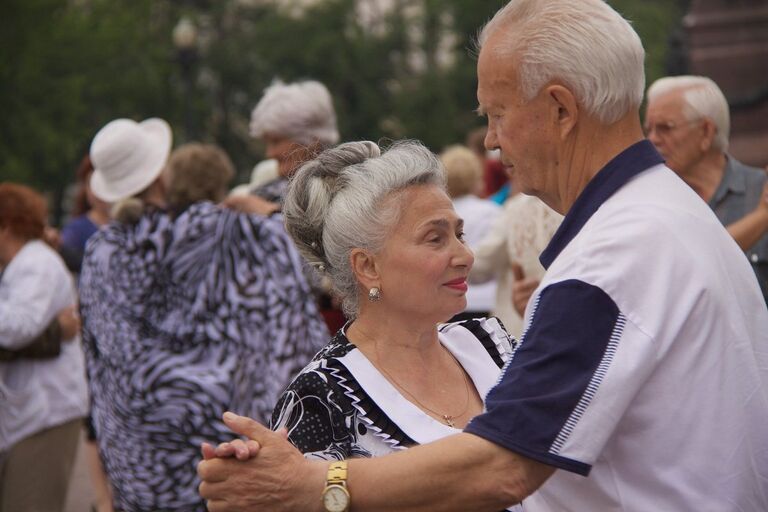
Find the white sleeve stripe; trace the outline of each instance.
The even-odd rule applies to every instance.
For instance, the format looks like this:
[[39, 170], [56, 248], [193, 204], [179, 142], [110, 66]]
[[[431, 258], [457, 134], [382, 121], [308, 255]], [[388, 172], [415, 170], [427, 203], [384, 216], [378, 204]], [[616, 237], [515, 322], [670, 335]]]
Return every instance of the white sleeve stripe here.
[[617, 319], [608, 344], [601, 361], [583, 395], [551, 446], [549, 452], [555, 455], [559, 455], [565, 443], [569, 437], [591, 402], [610, 366], [616, 353], [619, 341], [621, 339], [626, 323], [626, 318], [621, 312]]

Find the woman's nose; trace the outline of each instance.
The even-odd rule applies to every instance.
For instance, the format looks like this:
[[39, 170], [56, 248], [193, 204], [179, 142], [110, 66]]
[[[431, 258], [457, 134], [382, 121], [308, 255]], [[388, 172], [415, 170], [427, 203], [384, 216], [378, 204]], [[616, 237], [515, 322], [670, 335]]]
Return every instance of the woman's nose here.
[[457, 266], [465, 266], [471, 268], [474, 262], [474, 255], [472, 251], [466, 243], [458, 241], [457, 246], [457, 251], [454, 257], [454, 264]]

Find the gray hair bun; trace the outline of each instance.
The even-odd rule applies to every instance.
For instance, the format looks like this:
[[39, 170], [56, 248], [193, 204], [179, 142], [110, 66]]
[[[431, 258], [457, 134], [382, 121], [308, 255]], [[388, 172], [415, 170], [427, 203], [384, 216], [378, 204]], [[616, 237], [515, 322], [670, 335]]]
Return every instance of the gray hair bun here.
[[321, 270], [325, 270], [329, 265], [324, 249], [323, 240], [323, 231], [329, 208], [337, 192], [344, 188], [346, 181], [342, 172], [348, 167], [362, 163], [369, 158], [376, 158], [382, 154], [378, 145], [369, 141], [345, 143], [322, 152], [318, 157], [306, 163], [297, 171], [292, 179], [283, 207], [287, 230], [294, 240], [300, 252], [310, 264]]
[[137, 224], [143, 215], [146, 207], [144, 201], [138, 197], [135, 196], [122, 199], [113, 204], [110, 210], [110, 217], [116, 221], [124, 224], [133, 225]]

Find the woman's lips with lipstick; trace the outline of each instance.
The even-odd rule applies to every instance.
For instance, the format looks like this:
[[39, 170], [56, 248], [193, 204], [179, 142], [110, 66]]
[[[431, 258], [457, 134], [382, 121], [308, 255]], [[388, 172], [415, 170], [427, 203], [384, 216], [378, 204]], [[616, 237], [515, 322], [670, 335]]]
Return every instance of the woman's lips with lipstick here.
[[463, 278], [458, 278], [445, 283], [443, 285], [457, 290], [466, 292], [468, 288], [467, 282], [466, 281], [466, 277], [461, 277]]

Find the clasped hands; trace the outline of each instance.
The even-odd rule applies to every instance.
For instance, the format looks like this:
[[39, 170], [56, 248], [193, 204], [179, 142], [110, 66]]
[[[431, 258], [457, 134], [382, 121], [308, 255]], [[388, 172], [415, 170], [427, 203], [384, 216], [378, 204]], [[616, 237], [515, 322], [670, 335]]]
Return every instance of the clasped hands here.
[[223, 415], [224, 422], [234, 433], [246, 437], [214, 446], [204, 442], [201, 448], [203, 459], [198, 465], [197, 471], [201, 481], [199, 492], [202, 498], [206, 500], [209, 512], [265, 511], [284, 512], [300, 510], [305, 511], [322, 510], [319, 498], [323, 489], [326, 464], [320, 461], [307, 461], [299, 451], [288, 442], [286, 429], [275, 433], [252, 419], [228, 412]]
[[[203, 460], [209, 460], [217, 458], [235, 458], [241, 461], [245, 461], [257, 456], [260, 446], [256, 440], [250, 439], [245, 440], [238, 438], [229, 442], [225, 442], [215, 446], [205, 442], [201, 444], [201, 449]], [[231, 413], [225, 413], [225, 422], [229, 426], [228, 420], [234, 415]], [[278, 432], [287, 439], [287, 429], [282, 429]], [[239, 425], [239, 419], [234, 419], [235, 425]]]

